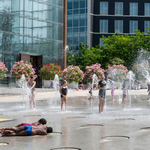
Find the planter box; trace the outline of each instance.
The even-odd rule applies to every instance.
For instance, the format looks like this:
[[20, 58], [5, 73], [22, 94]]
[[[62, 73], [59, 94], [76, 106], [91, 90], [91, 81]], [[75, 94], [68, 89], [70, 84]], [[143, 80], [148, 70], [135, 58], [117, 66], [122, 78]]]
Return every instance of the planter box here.
[[51, 80], [44, 80], [44, 88], [50, 88]]
[[79, 87], [79, 86], [78, 82], [70, 82], [72, 83], [68, 83], [68, 88], [74, 89], [78, 89]]

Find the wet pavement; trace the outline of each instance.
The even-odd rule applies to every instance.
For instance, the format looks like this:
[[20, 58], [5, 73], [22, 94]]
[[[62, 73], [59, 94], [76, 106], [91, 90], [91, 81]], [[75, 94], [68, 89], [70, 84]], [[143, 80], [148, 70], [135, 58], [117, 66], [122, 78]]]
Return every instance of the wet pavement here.
[[[57, 94], [53, 92], [47, 92], [37, 93], [36, 101], [37, 103], [37, 110], [32, 110], [28, 109], [26, 103], [23, 103], [20, 96], [10, 96], [5, 96], [1, 97], [0, 104], [0, 118], [9, 118], [17, 120], [6, 122], [0, 122], [0, 128], [5, 127], [9, 127], [14, 126], [20, 123], [24, 122], [28, 123], [35, 122], [41, 118], [45, 118], [48, 122], [47, 126], [53, 127], [54, 132], [59, 132], [63, 134], [54, 134], [46, 136], [40, 136], [0, 137], [0, 150], [9, 150], [7, 149], [16, 150], [49, 150], [57, 148], [61, 148], [64, 150], [73, 150], [76, 148], [84, 150], [146, 150], [150, 149], [149, 139], [150, 137], [150, 118], [150, 101], [147, 101], [147, 90], [135, 91], [131, 91], [131, 107], [129, 107], [130, 101], [130, 96], [127, 96], [127, 102], [126, 106], [122, 106], [121, 101], [121, 96], [120, 91], [115, 90], [115, 100], [113, 105], [112, 103], [110, 93], [110, 91], [107, 91], [106, 103], [105, 108], [105, 114], [98, 114], [98, 102], [97, 93], [95, 93], [99, 91], [94, 91], [95, 100], [87, 100], [88, 91], [70, 91], [70, 94], [68, 96], [68, 107], [67, 112], [60, 112], [60, 100], [53, 97]], [[5, 142], [10, 144], [1, 147], [1, 142]], [[8, 99], [5, 101], [5, 97]]]

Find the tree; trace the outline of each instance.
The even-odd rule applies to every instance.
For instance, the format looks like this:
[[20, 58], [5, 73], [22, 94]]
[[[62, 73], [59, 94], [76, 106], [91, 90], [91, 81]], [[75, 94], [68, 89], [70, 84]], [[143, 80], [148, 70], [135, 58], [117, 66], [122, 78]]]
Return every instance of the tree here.
[[1, 42], [1, 47], [3, 51], [10, 51], [11, 49], [12, 38], [15, 36], [12, 34], [12, 29], [14, 24], [15, 18], [14, 20], [14, 15], [10, 13], [10, 9], [8, 8], [3, 8], [5, 9], [1, 12], [0, 13], [0, 26], [1, 34], [0, 38]]
[[105, 46], [97, 46], [90, 48], [82, 43], [81, 42], [79, 50], [80, 49], [79, 53], [75, 53], [74, 55], [69, 51], [67, 59], [68, 59], [68, 64], [71, 65], [71, 64], [74, 65], [79, 66], [84, 72], [87, 65], [88, 66], [89, 66], [93, 64], [99, 63], [101, 64], [103, 69], [106, 69], [108, 65], [117, 65], [121, 64], [125, 66], [130, 70], [132, 67], [142, 49], [144, 49], [148, 51], [150, 51], [150, 38], [149, 33], [146, 35], [138, 30], [136, 30], [135, 33], [135, 35], [129, 35], [125, 34], [123, 35], [115, 34], [111, 36], [105, 37], [103, 36], [102, 41], [103, 39], [104, 45]]

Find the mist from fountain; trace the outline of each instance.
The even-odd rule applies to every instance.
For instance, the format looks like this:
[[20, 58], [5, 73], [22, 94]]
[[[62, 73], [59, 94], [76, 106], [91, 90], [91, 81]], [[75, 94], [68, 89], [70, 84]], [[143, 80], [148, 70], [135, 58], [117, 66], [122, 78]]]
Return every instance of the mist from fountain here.
[[134, 83], [135, 79], [135, 74], [131, 71], [130, 70], [127, 74], [127, 78], [129, 79], [129, 106], [131, 109], [131, 91], [132, 83]]
[[55, 106], [57, 105], [57, 101], [60, 100], [60, 96], [59, 89], [60, 85], [59, 81], [59, 77], [56, 73], [54, 79], [54, 83], [55, 97], [54, 95], [53, 100], [49, 100], [51, 101], [48, 103], [53, 104], [53, 101]]
[[[91, 92], [93, 96], [93, 91], [94, 87], [98, 85], [99, 80], [96, 74], [93, 74], [92, 79], [92, 85]], [[91, 109], [93, 106], [92, 95], [91, 98]]]
[[23, 105], [26, 105], [26, 108], [29, 109], [30, 105], [29, 107], [30, 99], [29, 98], [31, 94], [31, 92], [27, 86], [27, 84], [26, 79], [24, 75], [22, 75], [19, 81], [19, 85], [22, 89], [21, 90], [21, 95], [23, 99]]
[[[118, 77], [119, 75], [119, 71], [116, 69], [115, 69], [110, 72], [109, 73], [107, 77], [107, 84], [106, 88], [108, 89], [112, 89], [112, 83], [115, 85], [118, 90], [118, 101], [120, 105], [122, 101], [122, 87], [124, 80], [123, 79]], [[110, 76], [110, 80], [109, 78]]]

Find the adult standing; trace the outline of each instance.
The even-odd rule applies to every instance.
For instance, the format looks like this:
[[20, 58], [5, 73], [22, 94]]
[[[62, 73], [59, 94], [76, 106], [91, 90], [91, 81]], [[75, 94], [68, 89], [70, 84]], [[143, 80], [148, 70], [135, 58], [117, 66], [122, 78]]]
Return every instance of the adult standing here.
[[105, 76], [103, 75], [101, 75], [101, 80], [100, 80], [98, 85], [99, 93], [99, 112], [103, 114], [104, 113], [104, 109], [103, 111], [105, 103], [106, 89], [106, 85]]
[[32, 103], [33, 101], [34, 109], [36, 109], [35, 95], [36, 93], [35, 88], [36, 82], [34, 80], [33, 76], [30, 77], [30, 82], [28, 82], [28, 86], [30, 91], [31, 89], [31, 94], [29, 98], [30, 98], [30, 108], [32, 108]]

